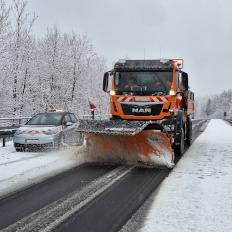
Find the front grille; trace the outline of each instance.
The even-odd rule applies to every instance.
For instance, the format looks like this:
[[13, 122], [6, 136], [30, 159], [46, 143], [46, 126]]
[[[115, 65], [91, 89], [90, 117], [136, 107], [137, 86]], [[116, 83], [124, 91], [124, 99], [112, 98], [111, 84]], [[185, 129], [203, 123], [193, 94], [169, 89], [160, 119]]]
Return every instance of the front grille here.
[[144, 116], [156, 116], [160, 115], [160, 113], [163, 107], [163, 104], [149, 104], [145, 105], [127, 104], [121, 103], [121, 105], [124, 115]]

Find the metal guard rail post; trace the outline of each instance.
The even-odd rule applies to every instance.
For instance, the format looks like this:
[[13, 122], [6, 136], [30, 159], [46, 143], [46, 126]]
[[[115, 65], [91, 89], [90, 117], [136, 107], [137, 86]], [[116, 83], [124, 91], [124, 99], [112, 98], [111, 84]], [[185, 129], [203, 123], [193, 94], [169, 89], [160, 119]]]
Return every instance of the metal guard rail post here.
[[[4, 139], [3, 140], [3, 147], [5, 147], [5, 138], [9, 137], [13, 137], [15, 132], [16, 132], [16, 131], [20, 126], [20, 125], [18, 126], [14, 126], [0, 127], [0, 138]], [[17, 117], [13, 118], [0, 118], [0, 120], [19, 120], [21, 121], [23, 119], [29, 119], [32, 117]]]

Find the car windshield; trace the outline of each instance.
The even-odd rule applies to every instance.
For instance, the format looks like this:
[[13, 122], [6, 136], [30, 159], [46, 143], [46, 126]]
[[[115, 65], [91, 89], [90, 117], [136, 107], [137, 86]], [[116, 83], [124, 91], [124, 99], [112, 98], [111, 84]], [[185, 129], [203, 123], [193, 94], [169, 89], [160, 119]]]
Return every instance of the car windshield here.
[[29, 121], [25, 124], [28, 125], [59, 125], [60, 121], [62, 117], [62, 114], [59, 114], [45, 113], [43, 114], [39, 114], [35, 116]]
[[141, 71], [139, 72], [116, 72], [115, 75], [115, 80], [114, 84], [115, 88], [115, 91], [120, 92], [134, 93], [144, 95], [153, 95], [153, 93], [160, 92], [166, 92], [170, 91], [172, 83], [173, 76], [173, 72], [161, 71]]

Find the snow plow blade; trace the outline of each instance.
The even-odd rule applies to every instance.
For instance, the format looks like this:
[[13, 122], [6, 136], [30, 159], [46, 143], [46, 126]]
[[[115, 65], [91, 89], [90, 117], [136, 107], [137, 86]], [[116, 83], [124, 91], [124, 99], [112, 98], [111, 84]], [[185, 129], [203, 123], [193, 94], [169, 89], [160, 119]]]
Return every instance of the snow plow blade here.
[[[148, 121], [109, 120], [102, 121], [93, 120], [81, 120], [77, 127], [77, 131], [83, 132], [86, 139], [86, 152], [93, 158], [100, 162], [113, 162], [137, 164], [144, 166], [154, 167], [161, 166], [165, 166], [169, 168], [173, 168], [174, 153], [171, 147], [170, 139], [165, 132], [162, 132], [162, 125], [156, 122]], [[154, 129], [144, 129], [151, 125]]]

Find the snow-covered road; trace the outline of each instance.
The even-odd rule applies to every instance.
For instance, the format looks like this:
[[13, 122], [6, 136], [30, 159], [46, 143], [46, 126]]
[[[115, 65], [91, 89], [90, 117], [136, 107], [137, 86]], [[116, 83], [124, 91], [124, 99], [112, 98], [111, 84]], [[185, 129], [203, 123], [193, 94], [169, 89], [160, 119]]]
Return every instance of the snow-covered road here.
[[157, 194], [152, 200], [152, 205], [149, 214], [144, 218], [145, 224], [140, 231], [154, 231], [159, 232], [163, 231], [168, 232], [185, 231], [223, 232], [232, 231], [232, 166], [232, 129], [231, 125], [221, 120], [214, 120], [210, 121], [204, 133], [201, 134], [185, 154], [168, 177], [163, 181]]
[[79, 155], [79, 147], [74, 147], [63, 151], [49, 152], [16, 152], [13, 146], [13, 142], [8, 142], [4, 148], [1, 144], [0, 153], [0, 198], [10, 193], [34, 184], [65, 171], [80, 164], [84, 162], [84, 159], [80, 153]]
[[[232, 147], [231, 139], [232, 133], [232, 128], [230, 124], [221, 120], [215, 120], [210, 121], [205, 131], [198, 137], [187, 151], [167, 178], [162, 183], [159, 189], [149, 200], [150, 209], [148, 214], [141, 219], [145, 223], [140, 227], [139, 231], [145, 232], [152, 231], [207, 231], [232, 231], [232, 222], [231, 218], [232, 212]], [[7, 147], [0, 149], [0, 197], [8, 193], [37, 182], [82, 163], [85, 162], [83, 157], [80, 152], [79, 148], [71, 148], [61, 152], [41, 153], [16, 153], [11, 143], [7, 143]], [[123, 231], [132, 231], [133, 225], [138, 222], [132, 218], [129, 224], [129, 229], [126, 225]]]

